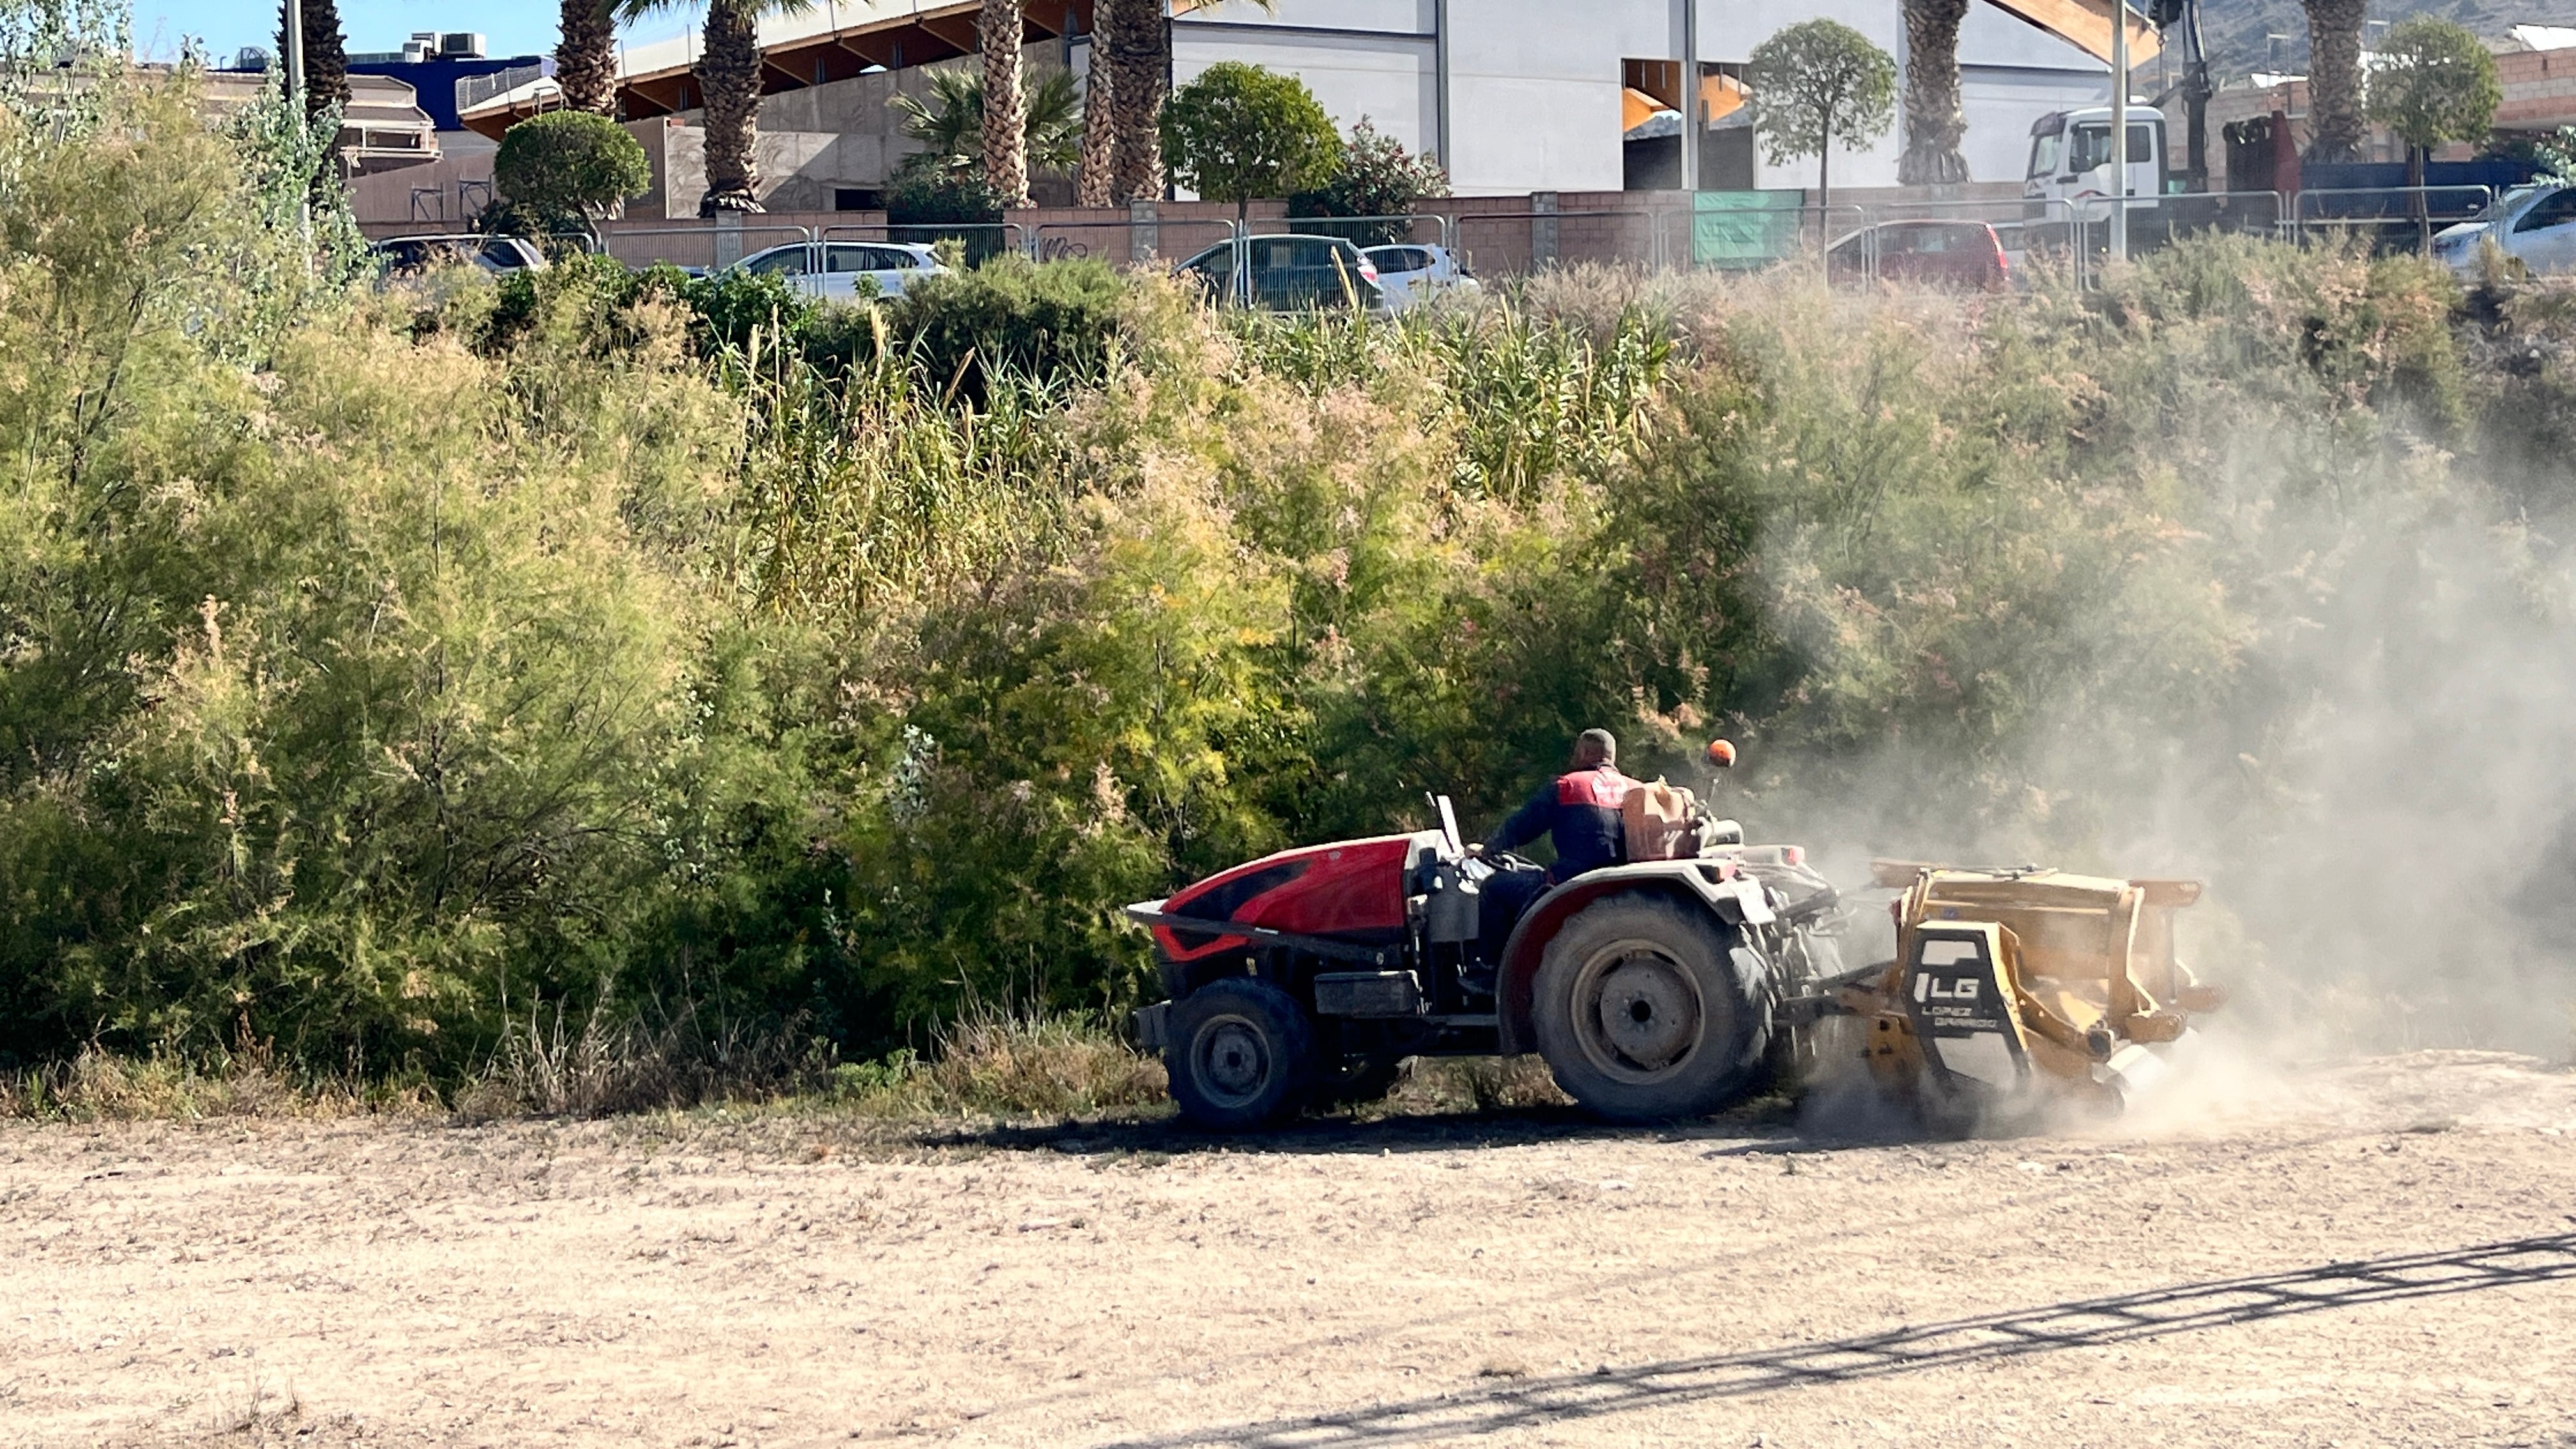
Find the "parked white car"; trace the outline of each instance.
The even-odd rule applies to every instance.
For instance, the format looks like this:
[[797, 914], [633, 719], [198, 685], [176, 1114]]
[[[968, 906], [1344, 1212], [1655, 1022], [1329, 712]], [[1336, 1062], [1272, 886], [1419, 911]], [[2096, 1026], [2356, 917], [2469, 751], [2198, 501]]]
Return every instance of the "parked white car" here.
[[2490, 239], [2511, 260], [2533, 274], [2576, 273], [2576, 186], [2548, 183], [2537, 183], [2509, 190], [2497, 198], [2487, 217], [2446, 227], [2435, 236], [2435, 255], [2460, 275], [2474, 275], [2480, 264], [2481, 243]]
[[825, 300], [852, 300], [860, 296], [859, 278], [874, 278], [877, 296], [898, 297], [912, 281], [944, 272], [930, 245], [832, 240], [779, 245], [744, 258], [735, 266], [751, 273], [778, 276], [800, 293]]
[[1375, 267], [1389, 310], [1402, 310], [1429, 300], [1433, 295], [1452, 290], [1479, 291], [1478, 282], [1453, 252], [1437, 245], [1389, 244], [1367, 249], [1363, 254]]

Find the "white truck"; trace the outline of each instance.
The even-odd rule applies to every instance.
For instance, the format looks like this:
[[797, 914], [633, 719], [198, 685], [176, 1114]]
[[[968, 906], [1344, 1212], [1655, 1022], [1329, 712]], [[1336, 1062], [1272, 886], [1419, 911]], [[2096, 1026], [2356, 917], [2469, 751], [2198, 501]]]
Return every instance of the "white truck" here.
[[[2112, 175], [2111, 107], [2105, 106], [2047, 114], [2034, 123], [2023, 193], [2031, 220], [2101, 222], [2109, 216], [2108, 198], [2120, 194]], [[2150, 105], [2133, 101], [2127, 116], [2126, 195], [2139, 199], [2129, 205], [2132, 228], [2158, 217], [2164, 196], [2181, 191], [2181, 182], [2170, 169], [2164, 116]]]

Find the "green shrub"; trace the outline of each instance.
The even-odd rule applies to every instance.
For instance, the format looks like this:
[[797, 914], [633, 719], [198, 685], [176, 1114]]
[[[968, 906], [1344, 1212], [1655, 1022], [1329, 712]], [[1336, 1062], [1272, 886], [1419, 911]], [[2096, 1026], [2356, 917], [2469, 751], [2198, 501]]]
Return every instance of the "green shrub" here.
[[968, 263], [980, 262], [1007, 249], [1006, 233], [1002, 226], [1006, 201], [980, 174], [963, 174], [942, 170], [925, 154], [907, 160], [897, 172], [887, 191], [888, 240], [907, 243], [958, 242]]
[[[1434, 157], [1410, 155], [1398, 141], [1378, 130], [1365, 115], [1353, 126], [1342, 147], [1339, 163], [1321, 187], [1296, 192], [1287, 201], [1291, 218], [1342, 217], [1401, 217], [1410, 214], [1416, 202], [1446, 193], [1448, 176]], [[1401, 240], [1413, 231], [1410, 223], [1399, 221], [1302, 221], [1298, 229], [1345, 237], [1364, 248]]]
[[823, 307], [775, 275], [728, 268], [688, 282], [682, 294], [697, 316], [701, 347], [749, 348], [756, 330], [767, 334], [771, 347], [811, 325]]
[[1067, 261], [1038, 265], [1014, 253], [996, 257], [972, 269], [914, 282], [888, 309], [889, 329], [901, 345], [911, 350], [934, 382], [944, 387], [955, 379], [976, 399], [986, 396], [994, 377], [1007, 371], [1051, 385], [1099, 383], [1107, 373], [1128, 288], [1109, 266], [1095, 261]]

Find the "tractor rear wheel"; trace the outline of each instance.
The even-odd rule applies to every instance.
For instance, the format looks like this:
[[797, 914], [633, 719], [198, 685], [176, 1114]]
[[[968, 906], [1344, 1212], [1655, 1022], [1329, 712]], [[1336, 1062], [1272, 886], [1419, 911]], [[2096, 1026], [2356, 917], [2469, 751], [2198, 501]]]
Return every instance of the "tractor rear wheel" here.
[[1561, 1088], [1592, 1112], [1617, 1120], [1646, 1121], [1705, 1115], [1732, 1103], [1761, 1079], [1771, 1030], [1772, 981], [1769, 963], [1708, 911], [1661, 896], [1625, 893], [1600, 900], [1575, 915], [1548, 945], [1535, 981], [1533, 1021], [1539, 1049]]
[[1296, 1001], [1271, 983], [1251, 978], [1228, 978], [1211, 983], [1174, 1004], [1169, 1022], [1165, 1060], [1171, 1093], [1185, 1120], [1210, 1131], [1253, 1130], [1291, 1115], [1306, 1101], [1316, 1068], [1312, 1026]]

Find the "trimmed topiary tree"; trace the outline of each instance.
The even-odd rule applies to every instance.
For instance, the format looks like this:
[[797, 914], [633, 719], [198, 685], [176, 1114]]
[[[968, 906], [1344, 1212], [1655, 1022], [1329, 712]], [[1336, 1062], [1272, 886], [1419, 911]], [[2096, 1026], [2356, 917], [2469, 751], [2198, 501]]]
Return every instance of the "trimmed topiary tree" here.
[[1830, 207], [1830, 153], [1835, 143], [1866, 143], [1884, 134], [1892, 119], [1896, 71], [1892, 58], [1852, 27], [1822, 19], [1785, 27], [1754, 49], [1745, 72], [1757, 129], [1772, 165], [1814, 155], [1819, 161], [1819, 208]]
[[504, 135], [494, 162], [494, 185], [508, 203], [487, 221], [487, 230], [509, 225], [545, 232], [569, 230], [590, 231], [598, 221], [617, 215], [626, 200], [647, 193], [653, 184], [649, 163], [641, 145], [617, 123], [590, 111], [562, 110], [538, 115], [511, 127]]
[[[2447, 140], [2478, 141], [2487, 135], [2502, 94], [2495, 60], [2475, 34], [2459, 24], [2433, 16], [2416, 16], [2398, 23], [2387, 34], [2368, 85], [2367, 114], [2408, 143], [2408, 186], [2422, 188], [2429, 151]], [[2430, 251], [2431, 229], [2423, 192], [2411, 196], [2419, 231], [2419, 246]]]

